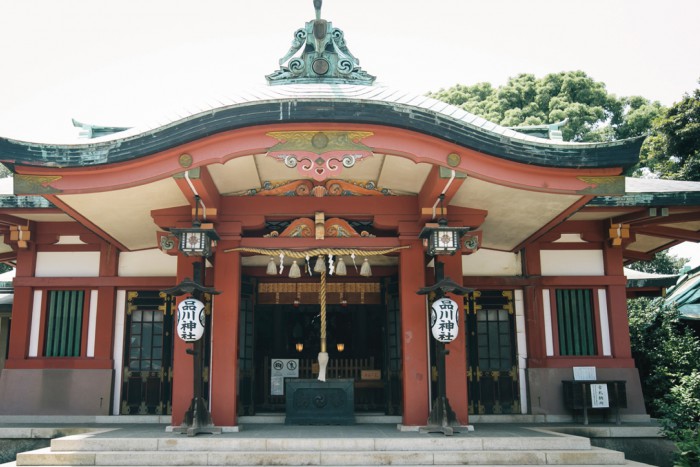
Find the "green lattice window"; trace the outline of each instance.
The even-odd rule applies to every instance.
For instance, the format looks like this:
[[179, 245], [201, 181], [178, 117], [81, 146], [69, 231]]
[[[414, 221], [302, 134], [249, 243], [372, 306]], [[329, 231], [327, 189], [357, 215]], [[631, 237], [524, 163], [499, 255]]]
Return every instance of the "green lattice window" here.
[[588, 289], [561, 289], [556, 291], [556, 301], [559, 343], [559, 354], [565, 356], [587, 356], [596, 354], [595, 341], [595, 332], [594, 307], [592, 297], [592, 291]]
[[82, 332], [85, 294], [83, 290], [52, 290], [48, 292], [45, 343], [45, 350], [44, 355], [48, 357], [78, 357], [81, 353]]

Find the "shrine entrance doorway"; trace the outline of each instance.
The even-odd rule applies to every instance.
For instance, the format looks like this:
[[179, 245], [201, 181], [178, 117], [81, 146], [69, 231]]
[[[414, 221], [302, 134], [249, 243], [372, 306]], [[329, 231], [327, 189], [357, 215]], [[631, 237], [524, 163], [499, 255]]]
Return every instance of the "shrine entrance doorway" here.
[[[357, 279], [329, 280], [327, 298], [327, 351], [330, 357], [326, 374], [328, 380], [338, 378], [354, 380], [355, 411], [400, 415], [402, 389], [400, 380], [401, 362], [398, 286], [396, 278], [382, 278], [363, 281]], [[243, 289], [254, 293], [248, 307], [244, 298], [240, 316], [241, 336], [239, 363], [241, 370], [239, 401], [239, 414], [244, 415], [285, 411], [284, 378], [277, 376], [274, 366], [275, 361], [292, 361], [299, 378], [309, 379], [318, 377], [317, 356], [320, 350], [320, 311], [317, 282], [270, 282], [245, 279]]]

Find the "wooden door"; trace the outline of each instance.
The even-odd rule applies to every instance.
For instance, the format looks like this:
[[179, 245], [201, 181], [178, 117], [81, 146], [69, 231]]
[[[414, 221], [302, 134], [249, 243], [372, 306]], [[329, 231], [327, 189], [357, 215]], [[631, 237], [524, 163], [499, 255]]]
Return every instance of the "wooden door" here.
[[171, 414], [172, 386], [172, 303], [156, 291], [129, 291], [127, 295], [127, 301], [121, 403], [120, 414], [154, 415]]
[[465, 307], [467, 338], [468, 366], [468, 393], [470, 414], [520, 414], [519, 390], [513, 295], [513, 291], [490, 290], [488, 291], [475, 291], [466, 297]]

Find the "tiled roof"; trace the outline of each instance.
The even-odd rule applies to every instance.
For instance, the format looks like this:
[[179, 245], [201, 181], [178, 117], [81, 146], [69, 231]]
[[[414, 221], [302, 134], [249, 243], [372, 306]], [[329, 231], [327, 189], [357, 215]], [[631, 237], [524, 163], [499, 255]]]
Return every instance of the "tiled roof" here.
[[456, 107], [431, 98], [387, 87], [333, 84], [290, 84], [249, 89], [234, 95], [211, 100], [200, 105], [172, 113], [143, 126], [72, 145], [23, 142], [0, 137], [0, 160], [19, 165], [74, 167], [123, 162], [160, 151], [223, 131], [262, 124], [311, 122], [328, 123], [333, 122], [387, 125], [424, 133], [488, 154], [508, 160], [541, 166], [577, 168], [628, 167], [637, 163], [642, 138], [604, 143], [582, 143], [553, 141], [524, 134], [495, 124]]

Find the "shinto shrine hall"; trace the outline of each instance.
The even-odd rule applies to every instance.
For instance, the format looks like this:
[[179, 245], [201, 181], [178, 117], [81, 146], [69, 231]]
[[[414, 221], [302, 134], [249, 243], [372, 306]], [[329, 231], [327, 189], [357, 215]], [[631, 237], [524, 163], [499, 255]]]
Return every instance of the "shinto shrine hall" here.
[[[442, 383], [457, 425], [480, 420], [571, 420], [574, 414], [565, 396], [565, 384], [588, 374], [590, 383], [620, 382], [606, 397], [618, 405], [622, 420], [647, 420], [638, 374], [630, 347], [623, 266], [683, 241], [700, 240], [700, 183], [632, 179], [622, 175], [637, 163], [643, 138], [601, 143], [564, 142], [553, 126], [539, 136], [500, 126], [432, 98], [377, 85], [349, 50], [342, 31], [321, 17], [319, 7], [314, 18], [294, 34], [292, 47], [263, 85], [173, 119], [138, 128], [110, 128], [82, 123], [88, 138], [69, 145], [19, 141], [0, 136], [0, 160], [13, 174], [14, 194], [0, 197], [0, 260], [15, 267], [13, 310], [0, 319], [4, 363], [0, 375], [0, 414], [43, 415], [170, 415], [173, 427], [185, 421], [197, 384], [214, 426], [233, 427], [262, 414], [288, 414], [293, 384], [327, 387], [343, 381], [350, 385], [338, 391], [352, 399], [312, 399], [318, 405], [349, 404], [351, 416], [370, 414], [392, 417], [406, 428], [425, 426]], [[439, 368], [442, 350], [431, 331], [431, 306], [443, 293], [456, 303], [456, 323], [445, 340], [444, 370]], [[194, 295], [203, 305], [203, 336], [193, 345], [178, 320], [182, 302]], [[455, 288], [430, 287], [447, 278]]]

